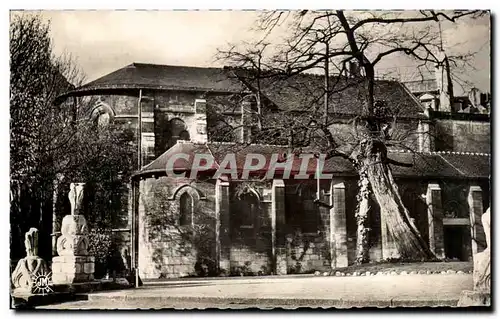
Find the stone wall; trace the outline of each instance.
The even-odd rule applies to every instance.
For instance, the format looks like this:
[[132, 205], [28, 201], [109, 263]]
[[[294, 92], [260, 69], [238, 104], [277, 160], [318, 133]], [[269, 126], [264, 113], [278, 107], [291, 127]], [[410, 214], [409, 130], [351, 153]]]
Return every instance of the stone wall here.
[[186, 130], [189, 134], [190, 141], [201, 142], [205, 142], [207, 134], [206, 119], [204, 128], [200, 126], [200, 116], [205, 116], [205, 104], [201, 110], [199, 103], [196, 107], [196, 100], [203, 99], [204, 94], [196, 92], [156, 92], [149, 94], [154, 106], [155, 128], [155, 134], [156, 140], [155, 153], [158, 156], [175, 144], [177, 138], [173, 138], [173, 133], [171, 123], [172, 119], [178, 119], [184, 122]]
[[128, 270], [132, 269], [131, 258], [130, 260], [131, 248], [131, 232], [129, 228], [127, 229], [112, 229], [112, 240], [113, 244], [112, 247], [115, 251], [112, 252], [115, 257], [115, 262], [118, 264], [112, 265], [107, 265], [109, 266], [118, 273], [122, 272], [124, 269]]
[[[204, 97], [204, 93], [194, 92], [160, 92], [143, 90], [141, 102], [142, 118], [142, 135], [143, 163], [144, 165], [163, 153], [176, 142], [176, 139], [172, 139], [171, 128], [171, 120], [178, 119], [185, 123], [186, 130], [189, 134], [190, 140], [200, 142], [206, 141], [207, 132], [206, 131], [205, 106], [198, 106], [199, 110], [196, 112], [195, 101]], [[86, 97], [87, 103], [91, 103], [85, 109], [92, 109], [93, 105], [99, 100], [111, 106], [116, 114], [114, 121], [114, 127], [123, 131], [127, 130], [137, 139], [138, 123], [138, 105], [139, 93], [130, 91], [110, 95], [99, 95]], [[205, 125], [200, 125], [200, 121], [205, 121]]]
[[[141, 182], [139, 205], [139, 268], [142, 278], [178, 277], [196, 275], [218, 275], [215, 227], [215, 186], [213, 181], [193, 181], [162, 177], [157, 179], [151, 178]], [[227, 250], [228, 269], [222, 269], [231, 275], [264, 275], [276, 272], [273, 256], [273, 245], [271, 181], [229, 182], [228, 199], [229, 225], [228, 238], [219, 240], [222, 248]], [[283, 260], [286, 264], [286, 273], [306, 273], [329, 270], [333, 263], [330, 239], [331, 209], [311, 202], [308, 207], [308, 200], [316, 196], [316, 183], [310, 180], [302, 189], [288, 180], [285, 189], [284, 204], [285, 214], [283, 227], [276, 236], [284, 236]], [[429, 242], [429, 223], [426, 199], [429, 181], [410, 179], [399, 179], [398, 184], [403, 201], [424, 239]], [[356, 251], [356, 207], [357, 181], [354, 177], [335, 181], [345, 185], [345, 209], [347, 245], [347, 264], [354, 264]], [[179, 195], [189, 189], [196, 201], [194, 225], [205, 225], [208, 230], [203, 236], [205, 246], [194, 240], [188, 240], [183, 233], [183, 227], [176, 224], [179, 217]], [[370, 260], [374, 262], [383, 260], [382, 234], [380, 224], [380, 209], [374, 200], [370, 217]], [[469, 192], [469, 184], [448, 182], [440, 185], [443, 207], [452, 206], [446, 199], [453, 197], [468, 208], [466, 193], [457, 197], [455, 193]], [[470, 227], [464, 227], [462, 236], [464, 256], [470, 254]], [[330, 189], [325, 181], [319, 189], [323, 204], [329, 204]], [[458, 213], [457, 217], [466, 217], [467, 211]], [[208, 270], [200, 272], [200, 268], [205, 266]], [[439, 240], [449, 240], [440, 235]]]
[[117, 115], [121, 115], [138, 116], [138, 101], [139, 95], [137, 91], [137, 94], [130, 93], [125, 95], [116, 95], [118, 94], [110, 95], [102, 95], [98, 96], [102, 101], [110, 105], [114, 110]]
[[[230, 184], [230, 236], [231, 240], [230, 247], [230, 273], [234, 275], [242, 274], [271, 274], [272, 270], [271, 215], [271, 199], [270, 194], [271, 184], [268, 182], [234, 182]], [[253, 204], [254, 210], [248, 209]], [[248, 192], [241, 190], [246, 187]]]
[[291, 238], [291, 242], [287, 243], [287, 274], [300, 273], [312, 273], [316, 271], [325, 271], [330, 269], [330, 257], [328, 253], [328, 243], [322, 234], [314, 235], [310, 233], [304, 233], [298, 232], [293, 236]]
[[[317, 186], [315, 180], [298, 182], [288, 181], [286, 188], [285, 202], [287, 231], [286, 232], [287, 273], [310, 273], [316, 271], [322, 271], [330, 268], [331, 259], [328, 240], [329, 235], [330, 213], [328, 208], [324, 207], [320, 207], [312, 201], [316, 198]], [[329, 193], [329, 181], [320, 184], [321, 194]], [[322, 201], [326, 204], [330, 204], [328, 196], [323, 195]]]
[[435, 128], [436, 134], [436, 151], [446, 151], [469, 152], [490, 153], [490, 123], [488, 122], [457, 120], [436, 120]]
[[[190, 181], [186, 179], [177, 179], [165, 177], [156, 179], [152, 178], [141, 181], [140, 185], [139, 210], [139, 272], [142, 278], [180, 277], [192, 275], [202, 272], [214, 272], [215, 258], [215, 221], [214, 217], [215, 203], [214, 198], [215, 192], [213, 183], [202, 181]], [[193, 227], [179, 224], [180, 214], [180, 207], [179, 198], [184, 191], [194, 198]]]
[[440, 184], [442, 190], [441, 195], [444, 213], [444, 218], [469, 218], [469, 207], [467, 202], [467, 198], [469, 189], [469, 184], [462, 181], [442, 181], [438, 184]]

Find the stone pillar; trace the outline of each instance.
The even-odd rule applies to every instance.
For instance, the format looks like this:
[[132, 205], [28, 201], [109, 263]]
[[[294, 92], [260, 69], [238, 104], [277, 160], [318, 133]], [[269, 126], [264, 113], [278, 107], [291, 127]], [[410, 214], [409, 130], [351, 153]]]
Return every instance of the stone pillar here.
[[229, 274], [230, 268], [230, 250], [231, 246], [230, 227], [230, 213], [229, 182], [218, 179], [216, 183], [215, 197], [216, 201], [215, 205], [216, 223], [216, 253], [219, 271]]
[[53, 258], [52, 269], [52, 280], [54, 284], [70, 284], [90, 281], [94, 279], [94, 257], [88, 255], [87, 249], [89, 244], [87, 223], [83, 215], [79, 214], [82, 200], [84, 183], [71, 183], [69, 196], [71, 207], [71, 214], [64, 217], [62, 221], [61, 230], [62, 235], [57, 239], [57, 251], [59, 256]]
[[429, 184], [428, 187], [426, 197], [426, 202], [428, 209], [429, 238], [429, 244], [430, 250], [434, 253], [437, 258], [441, 259], [445, 258], [444, 244], [443, 221], [443, 211], [441, 197], [441, 187], [437, 184]]
[[345, 193], [345, 187], [344, 182], [332, 180], [331, 184], [330, 199], [330, 205], [333, 206], [330, 210], [330, 236], [329, 240], [330, 244], [331, 266], [332, 269], [348, 266], [347, 239], [346, 224]]
[[285, 228], [286, 224], [285, 217], [285, 186], [283, 180], [273, 180], [272, 189], [272, 205], [271, 212], [272, 234], [272, 252], [274, 264], [274, 272], [278, 275], [287, 275], [286, 241], [285, 234], [286, 236]]
[[479, 186], [471, 186], [469, 190], [468, 199], [470, 223], [471, 227], [472, 255], [474, 255], [484, 250], [486, 246], [486, 240], [484, 230], [481, 221], [481, 217], [483, 213], [483, 208], [482, 191]]

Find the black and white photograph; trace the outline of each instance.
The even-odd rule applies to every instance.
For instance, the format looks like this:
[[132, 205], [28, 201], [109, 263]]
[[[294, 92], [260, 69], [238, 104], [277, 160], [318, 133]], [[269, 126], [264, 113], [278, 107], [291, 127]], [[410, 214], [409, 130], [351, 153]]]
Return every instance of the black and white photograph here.
[[155, 310], [335, 309], [439, 308], [492, 309], [491, 289], [492, 131], [492, 87], [491, 26], [493, 13], [488, 10], [349, 10], [345, 9], [235, 10], [9, 10], [9, 115], [9, 237], [9, 287], [10, 310]]

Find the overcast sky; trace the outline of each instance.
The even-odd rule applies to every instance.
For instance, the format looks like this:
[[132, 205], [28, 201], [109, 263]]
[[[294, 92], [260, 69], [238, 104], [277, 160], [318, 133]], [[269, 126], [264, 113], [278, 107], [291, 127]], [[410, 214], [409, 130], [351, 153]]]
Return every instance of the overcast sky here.
[[[90, 81], [133, 62], [196, 66], [221, 66], [213, 60], [216, 49], [228, 44], [251, 39], [254, 33], [250, 30], [257, 17], [257, 13], [253, 11], [45, 11], [41, 14], [51, 21], [51, 30], [56, 53], [68, 52], [74, 56]], [[462, 76], [473, 82], [475, 86], [484, 91], [490, 91], [490, 34], [489, 15], [476, 21], [466, 20], [452, 27], [444, 27], [443, 37], [451, 53], [473, 51], [479, 51], [472, 64], [477, 70], [471, 70]], [[414, 62], [403, 58], [387, 60], [381, 69], [399, 66], [403, 72], [409, 72]], [[462, 90], [456, 88], [457, 94]]]

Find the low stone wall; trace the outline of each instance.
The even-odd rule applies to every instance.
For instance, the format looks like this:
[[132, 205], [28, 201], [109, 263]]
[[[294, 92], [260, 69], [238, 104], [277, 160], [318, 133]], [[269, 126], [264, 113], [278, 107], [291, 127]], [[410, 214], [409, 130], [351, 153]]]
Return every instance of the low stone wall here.
[[175, 244], [171, 244], [164, 242], [158, 242], [154, 243], [150, 243], [144, 247], [143, 252], [139, 252], [143, 262], [148, 257], [152, 258], [150, 262], [145, 262], [141, 263], [139, 268], [141, 277], [145, 279], [158, 278], [175, 278], [195, 275], [196, 253], [195, 249], [190, 249], [186, 247], [181, 247]]

